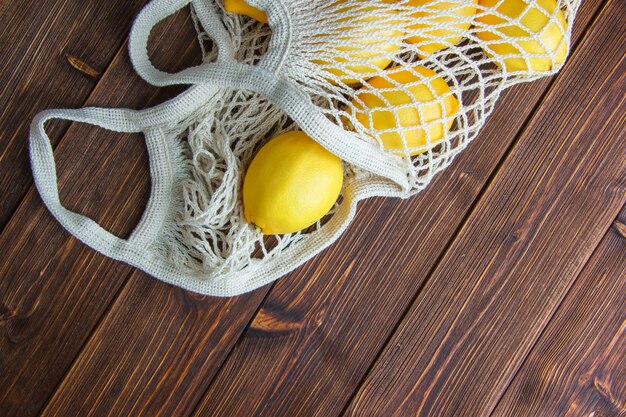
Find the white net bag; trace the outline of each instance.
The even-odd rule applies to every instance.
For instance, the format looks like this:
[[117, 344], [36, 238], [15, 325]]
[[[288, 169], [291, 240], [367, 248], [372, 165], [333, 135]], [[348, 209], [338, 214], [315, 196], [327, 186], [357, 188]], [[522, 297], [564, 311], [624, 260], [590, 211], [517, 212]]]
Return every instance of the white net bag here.
[[[381, 154], [400, 156], [408, 181], [408, 195], [421, 191], [478, 133], [503, 89], [517, 83], [529, 81], [555, 73], [561, 68], [569, 49], [571, 26], [579, 4], [577, 0], [468, 0], [309, 1], [288, 0], [283, 3], [288, 8], [289, 22], [277, 18], [272, 59], [281, 60], [280, 73], [298, 83], [332, 122], [356, 134], [354, 139], [378, 145]], [[284, 52], [278, 48], [287, 30], [290, 35], [289, 50]], [[278, 14], [279, 5], [273, 2], [269, 15]], [[250, 3], [263, 7], [264, 1], [250, 0]]]
[[[194, 84], [186, 93], [156, 108], [137, 112], [95, 109], [46, 113], [36, 119], [31, 137], [31, 155], [36, 182], [46, 204], [67, 229], [89, 245], [111, 257], [128, 262], [158, 278], [199, 293], [226, 296], [244, 293], [272, 281], [308, 260], [335, 241], [352, 221], [359, 200], [375, 196], [407, 198], [423, 189], [478, 134], [501, 92], [507, 87], [556, 73], [563, 64], [569, 48], [570, 33], [579, 0], [265, 0], [247, 0], [258, 20], [269, 19], [269, 25], [245, 16], [225, 11], [222, 0], [195, 0], [191, 2], [203, 52], [203, 64], [173, 75], [152, 67], [146, 49], [150, 31], [157, 22], [188, 4], [189, 0], [155, 0], [144, 9], [134, 26], [130, 44], [131, 58], [139, 74], [154, 85]], [[51, 170], [43, 123], [53, 117], [90, 122], [112, 130], [145, 132], [150, 154], [153, 191], [144, 217], [129, 240], [117, 239], [95, 225], [86, 226], [66, 213], [55, 196], [56, 177]], [[266, 237], [245, 220], [242, 201], [242, 182], [250, 162], [262, 145], [282, 132], [302, 130], [344, 161], [345, 182], [339, 199], [329, 214], [305, 231]]]

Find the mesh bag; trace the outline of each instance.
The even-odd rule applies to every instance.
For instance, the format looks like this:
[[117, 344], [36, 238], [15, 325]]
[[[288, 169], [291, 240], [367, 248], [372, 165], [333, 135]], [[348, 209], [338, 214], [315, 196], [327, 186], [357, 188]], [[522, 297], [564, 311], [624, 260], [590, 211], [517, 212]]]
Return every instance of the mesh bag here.
[[[160, 106], [138, 112], [121, 109], [88, 109], [44, 112], [35, 119], [31, 135], [31, 156], [36, 183], [49, 209], [69, 231], [102, 253], [136, 266], [162, 280], [199, 293], [226, 296], [250, 291], [286, 274], [334, 242], [351, 222], [359, 201], [374, 196], [408, 198], [423, 189], [478, 134], [503, 89], [555, 73], [562, 66], [569, 49], [570, 33], [580, 0], [348, 0], [247, 0], [268, 16], [269, 25], [224, 10], [222, 0], [193, 0], [191, 5], [203, 54], [203, 64], [172, 75], [157, 69], [150, 62], [146, 47], [151, 29], [158, 22], [191, 2], [187, 0], [155, 0], [142, 11], [134, 26], [130, 42], [131, 59], [138, 73], [153, 85], [193, 84], [186, 93]], [[112, 130], [144, 132], [150, 154], [153, 191], [144, 216], [129, 240], [118, 239], [83, 217], [66, 211], [59, 203], [53, 161], [43, 123], [52, 117], [93, 123]], [[244, 220], [241, 191], [246, 169], [259, 148], [271, 138], [291, 130], [302, 130], [344, 161], [345, 178], [341, 196], [329, 214], [309, 229], [289, 235], [264, 236]]]

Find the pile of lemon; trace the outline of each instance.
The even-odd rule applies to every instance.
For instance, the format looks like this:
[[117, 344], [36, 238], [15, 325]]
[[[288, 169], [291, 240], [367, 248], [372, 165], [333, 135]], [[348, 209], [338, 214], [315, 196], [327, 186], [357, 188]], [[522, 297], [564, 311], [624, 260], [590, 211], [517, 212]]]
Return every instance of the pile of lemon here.
[[[316, 61], [330, 73], [329, 81], [359, 86], [355, 74], [368, 79], [356, 93], [352, 102], [354, 119], [366, 130], [385, 131], [379, 135], [383, 146], [394, 153], [416, 155], [436, 146], [449, 131], [460, 106], [445, 80], [432, 70], [420, 65], [401, 71], [388, 71], [385, 77], [372, 74], [372, 69], [386, 71], [393, 61], [387, 57], [400, 49], [400, 44], [389, 40], [403, 35], [391, 23], [387, 29], [374, 29], [366, 23], [373, 18], [358, 18], [346, 32], [343, 43], [333, 61]], [[421, 24], [410, 28], [424, 35], [406, 37], [405, 42], [415, 45], [418, 57], [424, 58], [461, 41], [471, 26], [475, 23], [475, 36], [483, 42], [485, 53], [508, 72], [524, 71], [543, 72], [563, 63], [567, 54], [567, 47], [564, 41], [566, 21], [555, 0], [537, 0], [535, 5], [528, 0], [409, 0], [402, 6], [416, 6], [415, 21], [431, 21], [435, 26]], [[308, 228], [324, 217], [334, 206], [342, 189], [344, 174], [342, 161], [303, 132], [292, 131], [272, 139], [257, 153], [246, 173], [243, 190], [244, 215], [248, 221], [264, 234], [289, 234]], [[241, 0], [224, 0], [224, 8], [229, 12], [246, 15], [263, 23], [268, 23], [267, 14]], [[380, 0], [382, 10], [393, 14], [393, 0]], [[350, 4], [352, 0], [335, 0], [335, 4]], [[405, 106], [396, 112], [389, 110], [390, 106]], [[380, 11], [369, 5], [380, 17]], [[412, 108], [405, 108], [412, 103], [418, 103]]]

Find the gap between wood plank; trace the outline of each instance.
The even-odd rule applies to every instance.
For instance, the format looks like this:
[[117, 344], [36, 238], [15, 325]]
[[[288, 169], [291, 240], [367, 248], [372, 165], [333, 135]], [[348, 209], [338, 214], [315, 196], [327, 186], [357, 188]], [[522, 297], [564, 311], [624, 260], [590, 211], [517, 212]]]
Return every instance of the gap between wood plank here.
[[[63, 384], [68, 376], [69, 372], [75, 361], [83, 352], [88, 344], [91, 340], [91, 336], [100, 326], [102, 322], [108, 314], [114, 303], [112, 302], [108, 303], [103, 312], [97, 320], [90, 333], [78, 350], [73, 360], [68, 365], [63, 373], [62, 377], [48, 395], [45, 400], [36, 412], [35, 415], [41, 415], [57, 391], [58, 387]], [[112, 300], [116, 300], [119, 296], [125, 287], [125, 285], [121, 285], [116, 291]], [[123, 280], [126, 283], [134, 271], [132, 269]]]
[[576, 277], [573, 279], [571, 284], [559, 302], [547, 321], [545, 326], [539, 333], [536, 340], [531, 345], [526, 355], [507, 383], [500, 397], [494, 404], [488, 415], [491, 417], [497, 409], [499, 404], [503, 400], [511, 385], [531, 355], [535, 348], [542, 339], [549, 326], [553, 319], [562, 308], [564, 302], [580, 278], [585, 272], [587, 267], [599, 250], [602, 244], [615, 226], [615, 224], [622, 217], [622, 213], [626, 210], [626, 204], [624, 204], [615, 218], [605, 232], [602, 239], [598, 243], [590, 255], [585, 261]]
[[213, 375], [209, 384], [203, 393], [196, 402], [190, 409], [188, 416], [192, 416], [195, 415], [206, 393], [211, 387], [213, 382], [221, 373], [223, 369], [223, 365], [228, 361], [236, 347], [245, 336], [250, 326], [259, 313], [271, 293], [271, 291], [274, 287], [276, 281], [270, 284], [268, 289], [259, 303], [254, 313], [250, 315], [248, 322], [245, 327], [242, 328], [236, 340], [232, 345], [230, 349], [223, 359], [220, 365]]

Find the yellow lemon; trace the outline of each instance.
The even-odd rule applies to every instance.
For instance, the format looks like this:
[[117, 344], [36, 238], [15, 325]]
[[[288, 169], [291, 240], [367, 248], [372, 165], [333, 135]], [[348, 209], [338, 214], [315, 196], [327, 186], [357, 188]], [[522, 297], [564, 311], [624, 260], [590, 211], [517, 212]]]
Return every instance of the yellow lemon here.
[[237, 14], [245, 15], [250, 17], [260, 22], [264, 23], [268, 23], [268, 19], [266, 13], [262, 11], [255, 7], [251, 6], [244, 0], [224, 0], [224, 7], [226, 11]]
[[[379, 135], [385, 149], [397, 150], [396, 154], [403, 155], [405, 147], [410, 148], [409, 155], [417, 155], [437, 145], [449, 130], [459, 109], [459, 101], [452, 93], [447, 83], [433, 71], [423, 66], [417, 66], [412, 69], [416, 74], [408, 70], [389, 74], [391, 81], [383, 77], [372, 78], [357, 94], [352, 104], [357, 108], [355, 117], [365, 128], [380, 131], [392, 129]], [[428, 122], [433, 122], [428, 127], [424, 127]]]
[[[423, 31], [425, 35], [416, 35], [408, 38], [406, 42], [418, 44], [419, 50], [418, 55], [423, 58], [435, 52], [446, 48], [459, 42], [472, 25], [471, 19], [462, 19], [476, 15], [477, 8], [475, 6], [479, 0], [453, 0], [449, 1], [429, 0], [410, 0], [408, 5], [417, 7], [419, 6], [426, 9], [426, 11], [418, 11], [412, 14], [413, 18], [425, 20], [430, 23], [416, 24], [410, 29]], [[445, 25], [445, 28], [434, 28], [429, 30], [431, 24], [438, 24]]]
[[284, 234], [297, 232], [311, 226], [323, 217], [334, 205], [340, 193], [343, 182], [343, 168], [341, 160], [303, 132], [293, 131], [276, 137], [268, 142], [256, 155], [249, 167], [244, 181], [243, 192], [244, 214], [247, 221], [257, 226], [265, 234]]
[[[486, 53], [490, 56], [498, 55], [503, 57], [504, 68], [509, 71], [529, 71], [526, 61], [522, 56], [526, 54], [537, 54], [546, 56], [529, 58], [532, 71], [547, 71], [553, 68], [553, 64], [558, 67], [564, 62], [567, 54], [567, 46], [564, 40], [564, 31], [567, 25], [563, 12], [558, 8], [555, 0], [537, 0], [537, 7], [530, 6], [528, 0], [479, 0], [480, 5], [487, 8], [485, 12], [479, 12], [476, 19], [478, 32], [476, 34], [479, 39], [489, 43]], [[519, 19], [519, 23], [511, 22], [495, 14], [496, 12], [510, 19]], [[543, 42], [541, 43], [531, 37], [537, 34]], [[505, 42], [506, 37], [514, 39]], [[558, 22], [554, 21], [554, 16]]]
[[[340, 29], [344, 33], [337, 38], [345, 45], [332, 46], [330, 51], [326, 50], [331, 56], [329, 60], [323, 59], [312, 61], [323, 66], [326, 71], [339, 77], [343, 83], [350, 85], [360, 82], [359, 75], [366, 79], [375, 76], [392, 62], [392, 54], [400, 49], [404, 33], [395, 27], [400, 24], [398, 12], [390, 7], [381, 5], [369, 6], [363, 9], [369, 14], [353, 18], [339, 18], [336, 23], [346, 23], [346, 27]], [[348, 6], [333, 13], [342, 14], [349, 12], [353, 6], [348, 2]], [[338, 3], [344, 3], [344, 0]]]

